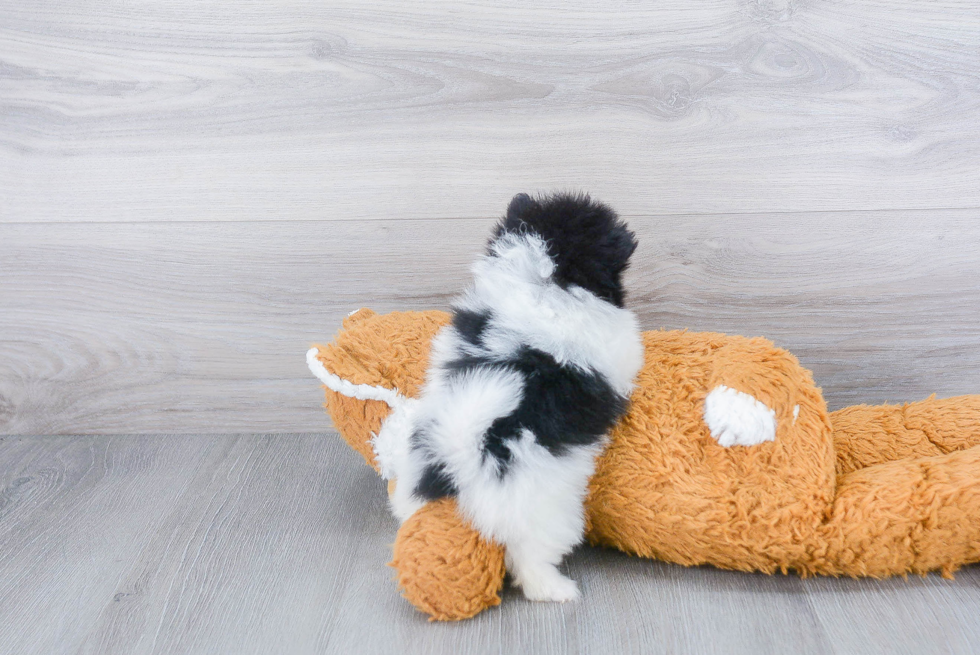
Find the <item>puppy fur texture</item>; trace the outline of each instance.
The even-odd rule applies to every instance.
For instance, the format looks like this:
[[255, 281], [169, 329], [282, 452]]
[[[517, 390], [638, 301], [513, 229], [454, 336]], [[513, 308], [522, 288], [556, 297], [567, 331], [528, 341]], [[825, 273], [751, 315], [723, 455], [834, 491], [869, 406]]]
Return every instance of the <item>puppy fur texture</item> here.
[[382, 464], [397, 481], [392, 498], [393, 513], [403, 522], [427, 501], [453, 495], [466, 518], [487, 538], [505, 545], [507, 568], [529, 599], [564, 601], [578, 597], [577, 585], [557, 571], [559, 562], [583, 537], [585, 495], [596, 457], [604, 448], [607, 432], [625, 412], [635, 377], [642, 364], [643, 350], [637, 320], [623, 305], [622, 275], [637, 244], [633, 235], [611, 209], [583, 195], [562, 194], [536, 199], [520, 193], [494, 231], [485, 255], [473, 265], [474, 283], [454, 304], [453, 321], [434, 338], [426, 383], [419, 400], [404, 403], [388, 419], [376, 439], [376, 450], [387, 454]]

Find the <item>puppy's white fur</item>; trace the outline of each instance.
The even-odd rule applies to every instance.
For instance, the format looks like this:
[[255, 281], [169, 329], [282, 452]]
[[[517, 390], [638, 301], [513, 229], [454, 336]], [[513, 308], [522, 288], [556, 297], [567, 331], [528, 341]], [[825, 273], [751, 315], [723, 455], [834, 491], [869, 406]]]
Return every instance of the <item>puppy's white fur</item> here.
[[[524, 382], [521, 375], [507, 369], [481, 368], [449, 376], [443, 366], [462, 355], [492, 354], [502, 360], [527, 346], [549, 353], [559, 364], [601, 374], [619, 395], [628, 398], [643, 360], [643, 346], [634, 314], [600, 299], [580, 287], [561, 288], [550, 278], [555, 269], [544, 242], [537, 235], [505, 233], [490, 245], [494, 255], [481, 258], [473, 265], [474, 285], [455, 303], [458, 309], [482, 312], [490, 309], [493, 315], [483, 334], [481, 348], [466, 342], [452, 326], [445, 327], [433, 340], [428, 377], [419, 402], [397, 407], [374, 440], [383, 473], [398, 480], [390, 502], [394, 513], [403, 522], [424, 503], [412, 495], [424, 470], [431, 462], [441, 462], [458, 489], [457, 502], [462, 513], [484, 537], [505, 545], [507, 567], [529, 599], [563, 601], [578, 597], [577, 585], [556, 569], [563, 557], [584, 538], [584, 503], [588, 482], [605, 441], [586, 446], [571, 446], [558, 456], [539, 444], [528, 430], [509, 443], [512, 457], [505, 475], [499, 475], [496, 459], [482, 455], [483, 436], [496, 418], [508, 415], [519, 405]], [[411, 447], [412, 432], [420, 425], [428, 426], [425, 447]]]
[[[549, 280], [554, 268], [544, 242], [534, 234], [518, 235], [508, 232], [491, 245], [497, 256], [480, 258], [473, 267], [474, 284], [456, 304], [457, 308], [478, 311], [488, 309], [495, 311], [495, 319], [483, 341], [486, 348], [502, 356], [515, 353], [520, 347], [527, 345], [551, 354], [561, 364], [569, 364], [585, 370], [590, 368], [605, 376], [616, 391], [627, 397], [632, 390], [634, 377], [642, 364], [643, 351], [637, 322], [633, 313], [602, 300], [585, 290], [574, 286], [565, 291]], [[448, 336], [437, 343], [437, 355], [451, 357], [460, 350], [466, 353], [469, 345]]]

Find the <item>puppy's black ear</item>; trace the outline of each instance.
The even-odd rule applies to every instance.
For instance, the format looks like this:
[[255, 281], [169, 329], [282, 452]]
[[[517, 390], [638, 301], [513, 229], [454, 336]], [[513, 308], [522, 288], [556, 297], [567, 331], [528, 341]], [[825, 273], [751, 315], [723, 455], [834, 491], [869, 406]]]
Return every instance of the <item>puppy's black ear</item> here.
[[487, 247], [487, 254], [493, 257], [492, 244], [507, 232], [518, 233], [526, 229], [526, 222], [529, 218], [540, 207], [538, 203], [526, 193], [519, 193], [513, 197], [508, 206], [506, 214], [497, 225], [493, 231]]
[[507, 210], [506, 216], [509, 221], [513, 221], [521, 219], [535, 203], [533, 199], [526, 193], [519, 193], [511, 200]]

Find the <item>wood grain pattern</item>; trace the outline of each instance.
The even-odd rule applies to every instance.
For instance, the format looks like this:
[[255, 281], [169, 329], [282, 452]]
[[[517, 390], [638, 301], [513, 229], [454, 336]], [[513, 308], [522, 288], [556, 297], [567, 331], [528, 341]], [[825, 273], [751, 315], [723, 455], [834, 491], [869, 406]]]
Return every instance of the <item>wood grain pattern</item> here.
[[516, 190], [586, 187], [630, 216], [685, 213], [980, 207], [980, 4], [964, 0], [831, 2], [716, 0], [694, 3], [683, 0], [630, 4], [584, 0], [557, 4], [432, 2], [424, 3], [296, 0], [271, 7], [265, 2], [136, 4], [1, 1], [0, 11], [0, 221], [338, 220], [493, 216]]
[[[972, 566], [957, 573], [955, 580], [947, 581], [935, 576], [877, 580], [833, 579], [822, 578], [802, 581], [808, 605], [835, 651], [841, 653], [871, 653], [885, 655], [898, 652], [909, 653], [972, 653], [980, 650], [980, 632], [970, 629], [962, 630], [963, 621], [973, 621], [980, 611], [980, 567]], [[859, 616], [860, 621], [850, 622]]]
[[968, 567], [953, 582], [934, 576], [904, 580], [841, 580], [755, 575], [704, 568], [684, 568], [590, 548], [579, 549], [567, 562], [568, 573], [581, 582], [584, 599], [566, 605], [530, 603], [509, 588], [502, 606], [459, 624], [430, 624], [398, 595], [387, 563], [396, 523], [386, 511], [383, 484], [334, 433], [318, 434], [0, 438], [0, 639], [5, 651], [23, 654], [97, 653], [101, 655], [203, 652], [218, 654], [400, 652], [407, 653], [529, 652], [540, 653], [815, 653], [976, 652], [980, 639], [975, 618], [980, 602], [980, 568]]
[[[214, 470], [214, 449], [220, 449], [220, 441], [154, 440], [143, 449], [133, 440], [105, 437], [96, 442], [90, 439], [5, 439], [0, 445], [4, 483], [0, 524], [0, 610], [0, 641], [9, 652], [63, 652], [68, 643], [78, 647], [78, 636], [89, 630], [105, 607], [120, 598], [116, 586], [127, 565], [126, 559], [140, 556], [147, 536], [164, 527], [159, 519], [173, 509], [200, 468]], [[26, 461], [6, 458], [7, 452], [29, 446], [31, 457]], [[182, 461], [182, 467], [160, 466], [163, 459]]]
[[[468, 265], [484, 244], [490, 221], [393, 221], [310, 223], [0, 224], [0, 432], [11, 434], [290, 431], [325, 429], [321, 391], [305, 367], [304, 354], [311, 343], [329, 341], [347, 312], [367, 304], [379, 311], [444, 308], [468, 281]], [[629, 302], [645, 329], [685, 328], [767, 336], [796, 354], [814, 373], [832, 408], [863, 402], [905, 402], [937, 393], [942, 396], [980, 392], [980, 256], [980, 211], [833, 213], [650, 217], [631, 221], [641, 244], [628, 277]]]
[[628, 281], [630, 302], [645, 326], [768, 335], [813, 370], [831, 407], [980, 392], [980, 6], [972, 0], [821, 2], [771, 0], [502, 2], [305, 0], [139, 3], [0, 0], [0, 652], [24, 653], [466, 653], [813, 653], [980, 652], [980, 567], [966, 568], [955, 580], [807, 580], [681, 568], [586, 548], [566, 562], [586, 597], [573, 605], [533, 605], [508, 589], [505, 605], [460, 625], [428, 624], [397, 595], [386, 564], [395, 529], [379, 481], [327, 428], [321, 391], [302, 360], [310, 343], [328, 340], [348, 311], [447, 308], [494, 219], [515, 192], [584, 187], [628, 216], [642, 243]]

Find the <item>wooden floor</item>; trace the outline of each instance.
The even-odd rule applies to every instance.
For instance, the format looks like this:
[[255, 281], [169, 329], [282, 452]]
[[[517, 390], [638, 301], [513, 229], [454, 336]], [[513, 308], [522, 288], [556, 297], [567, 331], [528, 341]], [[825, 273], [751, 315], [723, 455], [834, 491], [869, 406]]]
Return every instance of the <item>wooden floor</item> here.
[[502, 605], [462, 624], [432, 624], [398, 596], [387, 563], [396, 523], [386, 511], [383, 485], [336, 434], [96, 436], [37, 438], [6, 437], [0, 443], [0, 598], [0, 641], [6, 654], [83, 653], [669, 653], [976, 653], [980, 648], [980, 567], [964, 569], [953, 582], [934, 576], [879, 581], [755, 575], [704, 568], [688, 569], [585, 547], [568, 560], [567, 571], [581, 583], [585, 598], [572, 604], [536, 604], [509, 590]]
[[744, 0], [505, 3], [308, 0], [139, 3], [0, 0], [0, 436], [0, 516], [0, 653], [480, 652], [980, 652], [980, 568], [966, 569], [954, 580], [805, 580], [687, 569], [584, 549], [567, 563], [586, 594], [575, 606], [532, 605], [510, 592], [503, 606], [463, 625], [429, 625], [396, 595], [386, 563], [395, 528], [374, 475], [341, 446], [321, 408], [322, 392], [304, 365], [309, 344], [329, 340], [348, 311], [445, 308], [466, 281], [468, 267], [509, 198], [518, 191], [586, 189], [624, 214], [642, 243], [627, 280], [629, 301], [645, 329], [685, 328], [769, 336], [811, 368], [831, 407], [980, 392], [980, 5], [972, 0]]

